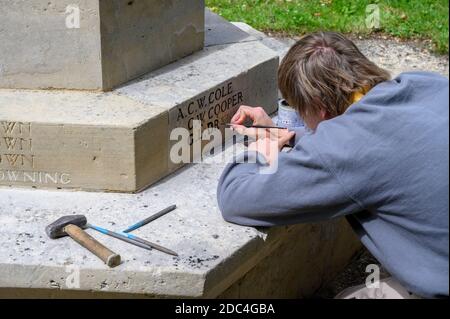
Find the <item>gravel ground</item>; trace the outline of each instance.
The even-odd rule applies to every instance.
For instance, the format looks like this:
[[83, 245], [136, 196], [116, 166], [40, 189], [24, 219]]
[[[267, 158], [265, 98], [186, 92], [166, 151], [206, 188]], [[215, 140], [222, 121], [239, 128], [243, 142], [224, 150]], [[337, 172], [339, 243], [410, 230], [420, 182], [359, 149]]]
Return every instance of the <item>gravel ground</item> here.
[[335, 297], [340, 292], [349, 287], [360, 285], [365, 283], [367, 277], [370, 273], [365, 271], [367, 266], [373, 264], [380, 266], [380, 280], [389, 276], [389, 274], [371, 254], [364, 248], [354, 256], [345, 269], [330, 282], [325, 285], [320, 289], [317, 292], [311, 299], [330, 299]]
[[360, 49], [367, 57], [378, 65], [387, 69], [394, 76], [402, 72], [416, 70], [431, 71], [439, 73], [448, 77], [449, 75], [449, 60], [448, 56], [438, 56], [431, 53], [422, 42], [407, 42], [386, 38], [378, 38], [374, 39], [353, 39]]
[[[363, 53], [372, 61], [391, 72], [393, 77], [402, 72], [415, 70], [430, 71], [439, 73], [448, 77], [449, 75], [449, 57], [444, 55], [436, 55], [432, 53], [427, 49], [429, 43], [422, 41], [406, 41], [384, 36], [380, 36], [367, 39], [360, 37], [355, 37], [351, 38]], [[276, 40], [283, 42], [284, 44], [291, 45], [295, 43], [296, 38], [292, 38], [276, 37]]]
[[[433, 54], [426, 48], [429, 47], [428, 42], [418, 41], [404, 41], [383, 36], [368, 39], [358, 38], [351, 38], [364, 54], [372, 61], [391, 72], [393, 77], [402, 72], [415, 70], [430, 71], [436, 72], [448, 77], [449, 75], [449, 60], [448, 56], [441, 56]], [[380, 266], [380, 275], [382, 279], [390, 275], [381, 267], [377, 260], [364, 248], [358, 253], [353, 258], [342, 273], [341, 273], [329, 283], [320, 289], [313, 298], [332, 298], [347, 287], [359, 285], [364, 283], [369, 273], [366, 273], [366, 267], [370, 264], [376, 264]], [[292, 46], [296, 39], [275, 37], [277, 40]]]

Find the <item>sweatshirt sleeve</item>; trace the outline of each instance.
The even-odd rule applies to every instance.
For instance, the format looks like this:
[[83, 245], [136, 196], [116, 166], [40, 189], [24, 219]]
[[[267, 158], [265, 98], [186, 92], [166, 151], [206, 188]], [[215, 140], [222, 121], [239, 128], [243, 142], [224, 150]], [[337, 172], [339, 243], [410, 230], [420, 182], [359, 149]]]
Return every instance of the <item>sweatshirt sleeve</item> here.
[[[226, 167], [219, 181], [217, 196], [219, 207], [225, 220], [234, 223], [249, 226], [272, 226], [325, 220], [361, 211], [362, 207], [348, 196], [342, 186], [330, 170], [323, 163], [312, 147], [302, 147], [300, 142], [289, 152], [280, 152], [278, 162], [278, 166], [267, 171], [263, 171], [267, 166], [263, 156], [256, 152], [247, 152], [236, 157], [233, 162]], [[244, 158], [250, 161], [244, 163]]]

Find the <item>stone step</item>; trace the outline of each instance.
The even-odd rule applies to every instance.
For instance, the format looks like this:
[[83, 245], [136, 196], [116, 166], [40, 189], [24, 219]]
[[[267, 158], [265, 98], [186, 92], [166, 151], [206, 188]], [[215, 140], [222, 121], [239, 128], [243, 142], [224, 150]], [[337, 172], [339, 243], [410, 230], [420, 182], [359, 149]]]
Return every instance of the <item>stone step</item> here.
[[240, 104], [257, 105], [264, 107], [269, 114], [275, 111], [277, 98], [276, 75], [278, 64], [278, 56], [258, 40], [217, 16], [207, 11], [206, 36], [207, 42], [203, 50], [142, 77], [111, 92], [101, 93], [66, 91], [0, 90], [0, 185], [11, 186], [121, 192], [138, 192], [179, 168], [185, 163], [174, 163], [169, 155], [176, 141], [170, 141], [170, 134], [174, 128], [186, 128], [191, 134], [193, 121], [199, 118], [203, 129], [219, 126], [229, 120]]

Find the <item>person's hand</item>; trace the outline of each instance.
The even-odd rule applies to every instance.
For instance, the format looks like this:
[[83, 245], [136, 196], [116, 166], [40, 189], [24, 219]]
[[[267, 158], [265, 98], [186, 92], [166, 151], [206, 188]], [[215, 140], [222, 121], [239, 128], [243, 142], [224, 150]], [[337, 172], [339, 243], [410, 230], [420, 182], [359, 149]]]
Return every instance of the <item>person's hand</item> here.
[[295, 136], [295, 132], [290, 132], [287, 130], [276, 130], [280, 132], [276, 134], [272, 132], [267, 132], [266, 136], [258, 138], [255, 142], [251, 143], [248, 148], [249, 151], [256, 151], [263, 155], [269, 164], [274, 163], [277, 159], [279, 153], [284, 146]]
[[253, 125], [274, 126], [274, 124], [272, 120], [265, 111], [262, 107], [254, 107], [242, 105], [235, 114], [232, 118], [230, 123], [235, 124], [242, 125], [248, 118], [253, 121]]
[[232, 128], [236, 130], [239, 134], [244, 135], [250, 136], [256, 139], [261, 129], [250, 128], [246, 128], [243, 124], [247, 119], [252, 119], [253, 125], [270, 126], [276, 126], [272, 120], [268, 115], [263, 108], [259, 107], [254, 107], [242, 105], [235, 114], [232, 118], [230, 122]]

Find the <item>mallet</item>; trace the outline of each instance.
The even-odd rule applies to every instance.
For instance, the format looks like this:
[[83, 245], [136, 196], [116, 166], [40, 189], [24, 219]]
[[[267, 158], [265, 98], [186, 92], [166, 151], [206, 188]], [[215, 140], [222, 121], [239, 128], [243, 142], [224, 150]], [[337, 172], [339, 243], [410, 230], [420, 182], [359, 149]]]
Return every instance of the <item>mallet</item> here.
[[121, 262], [121, 256], [110, 250], [85, 232], [82, 228], [85, 228], [87, 224], [87, 220], [85, 216], [81, 215], [71, 215], [62, 217], [46, 227], [46, 233], [51, 239], [55, 239], [67, 236], [67, 235], [94, 254], [110, 267], [118, 266]]

